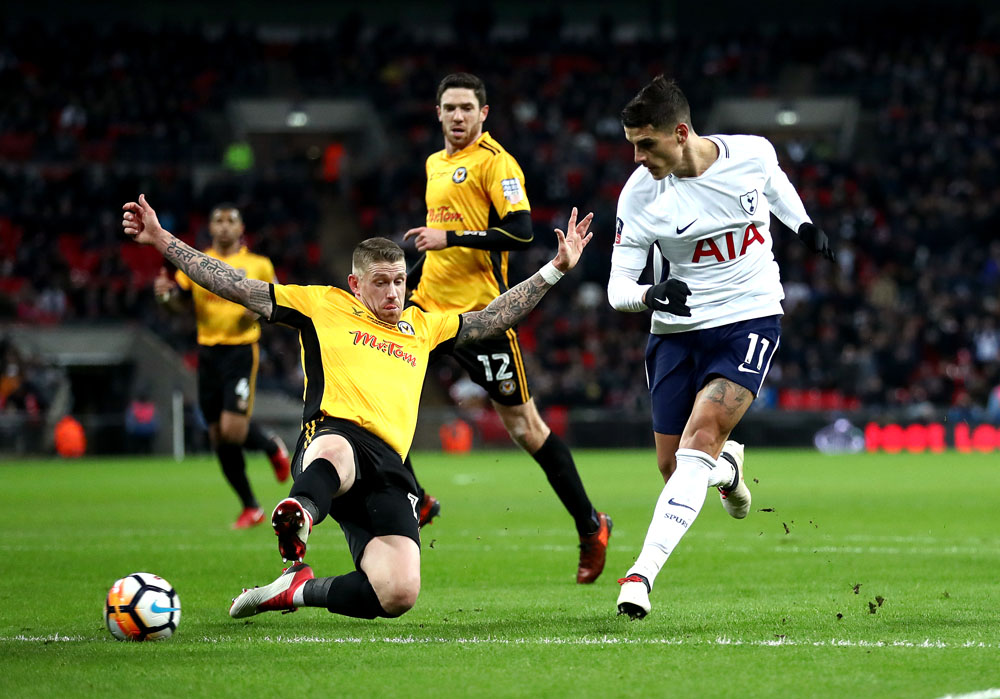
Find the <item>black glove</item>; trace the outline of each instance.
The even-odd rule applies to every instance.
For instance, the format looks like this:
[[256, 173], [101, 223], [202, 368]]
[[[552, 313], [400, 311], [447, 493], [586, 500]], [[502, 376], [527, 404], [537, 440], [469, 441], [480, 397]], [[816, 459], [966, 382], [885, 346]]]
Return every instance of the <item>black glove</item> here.
[[808, 222], [803, 222], [798, 229], [798, 234], [803, 243], [809, 248], [809, 250], [822, 256], [831, 261], [835, 261], [835, 254], [830, 245], [829, 239], [826, 233], [821, 229], [812, 223]]
[[678, 279], [670, 278], [647, 289], [644, 300], [647, 306], [653, 310], [667, 312], [677, 316], [690, 317], [691, 311], [686, 302], [691, 293], [686, 283]]

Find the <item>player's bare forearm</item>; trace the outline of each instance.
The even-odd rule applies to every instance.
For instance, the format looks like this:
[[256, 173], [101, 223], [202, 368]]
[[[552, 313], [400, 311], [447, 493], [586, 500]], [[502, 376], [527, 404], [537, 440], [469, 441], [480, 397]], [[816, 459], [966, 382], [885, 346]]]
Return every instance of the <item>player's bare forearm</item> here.
[[495, 299], [483, 310], [462, 314], [462, 326], [455, 343], [464, 343], [501, 334], [521, 321], [534, 307], [551, 286], [577, 263], [583, 250], [592, 238], [593, 234], [587, 232], [594, 215], [590, 213], [578, 223], [576, 206], [570, 214], [566, 233], [559, 229], [555, 230], [559, 247], [556, 257], [531, 277], [517, 285]]
[[537, 273], [493, 300], [485, 309], [462, 314], [462, 327], [456, 339], [457, 344], [475, 341], [485, 338], [502, 334], [525, 318], [528, 314], [551, 287], [543, 278], [541, 273]]
[[241, 305], [263, 317], [270, 317], [272, 305], [268, 283], [260, 280], [246, 278], [244, 273], [217, 259], [195, 249], [164, 230], [155, 246], [161, 250], [166, 258], [195, 282], [208, 290], [225, 299]]

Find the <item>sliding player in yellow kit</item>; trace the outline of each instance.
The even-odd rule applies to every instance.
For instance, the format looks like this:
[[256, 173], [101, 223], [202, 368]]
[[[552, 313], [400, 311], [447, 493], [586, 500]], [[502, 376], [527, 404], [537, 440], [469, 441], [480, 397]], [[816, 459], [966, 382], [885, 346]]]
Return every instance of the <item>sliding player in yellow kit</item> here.
[[[524, 186], [524, 175], [517, 161], [482, 127], [489, 111], [485, 88], [480, 78], [463, 72], [445, 76], [437, 89], [437, 114], [443, 130], [445, 148], [427, 157], [426, 225], [407, 231], [403, 240], [413, 239], [418, 251], [425, 253], [420, 280], [409, 301], [425, 311], [462, 313], [482, 309], [507, 289], [508, 251], [526, 249], [533, 240], [529, 201]], [[530, 394], [516, 330], [512, 327], [506, 334], [457, 347], [447, 346], [435, 352], [448, 351], [488, 394], [512, 439], [538, 462], [561, 501], [574, 520], [581, 541], [577, 577], [579, 583], [593, 583], [603, 570], [612, 521], [606, 514], [597, 512], [587, 495], [568, 447], [543, 421]], [[421, 489], [421, 526], [430, 522], [440, 509], [440, 504]]]
[[[501, 295], [482, 310], [462, 313], [434, 313], [403, 307], [406, 293], [406, 266], [403, 250], [385, 237], [365, 240], [354, 249], [348, 292], [326, 285], [300, 286], [273, 284], [249, 278], [223, 261], [191, 248], [163, 229], [143, 195], [123, 206], [123, 230], [137, 243], [151, 245], [198, 284], [272, 322], [286, 324], [299, 329], [306, 380], [302, 431], [295, 451], [293, 488], [274, 510], [272, 521], [282, 557], [297, 561], [269, 585], [246, 590], [233, 601], [229, 615], [242, 618], [269, 611], [292, 611], [301, 606], [324, 607], [334, 613], [363, 618], [400, 616], [413, 606], [420, 591], [420, 535], [416, 485], [401, 461], [411, 446], [416, 425], [418, 404], [430, 351], [446, 341], [460, 345], [503, 333], [526, 316], [548, 290], [575, 265], [593, 234], [588, 232], [592, 213], [577, 222], [577, 209], [572, 210], [565, 233], [557, 228], [558, 254], [535, 274]], [[341, 576], [315, 578], [311, 567], [302, 561], [311, 529], [329, 516], [339, 523], [347, 539], [357, 569]]]

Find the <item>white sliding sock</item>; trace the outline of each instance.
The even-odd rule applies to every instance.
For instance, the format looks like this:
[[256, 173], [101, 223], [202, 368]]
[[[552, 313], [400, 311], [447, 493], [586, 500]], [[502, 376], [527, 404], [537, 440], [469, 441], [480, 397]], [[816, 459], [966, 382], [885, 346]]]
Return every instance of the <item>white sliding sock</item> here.
[[[676, 453], [677, 468], [661, 491], [640, 555], [627, 574], [640, 574], [646, 577], [650, 586], [669, 556], [700, 512], [706, 497], [707, 488], [732, 482], [733, 473], [725, 474], [726, 468], [722, 468], [710, 455], [700, 451], [688, 449], [678, 449]], [[731, 471], [733, 467], [727, 462], [722, 463]]]

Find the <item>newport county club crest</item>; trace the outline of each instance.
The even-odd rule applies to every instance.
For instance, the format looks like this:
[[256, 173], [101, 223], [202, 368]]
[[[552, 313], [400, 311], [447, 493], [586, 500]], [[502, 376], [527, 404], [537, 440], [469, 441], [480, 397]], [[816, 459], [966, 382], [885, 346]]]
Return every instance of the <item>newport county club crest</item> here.
[[459, 184], [465, 181], [467, 177], [467, 169], [464, 167], [458, 167], [454, 172], [452, 176], [453, 183]]
[[758, 202], [758, 191], [755, 189], [744, 194], [739, 197], [740, 203], [742, 207], [749, 215], [753, 215], [756, 210]]
[[406, 321], [402, 320], [397, 323], [397, 329], [401, 332], [405, 334], [413, 336], [415, 335], [415, 331], [412, 325]]
[[499, 389], [500, 393], [506, 396], [512, 395], [515, 391], [517, 386], [515, 381], [510, 379], [502, 381], [499, 385]]

